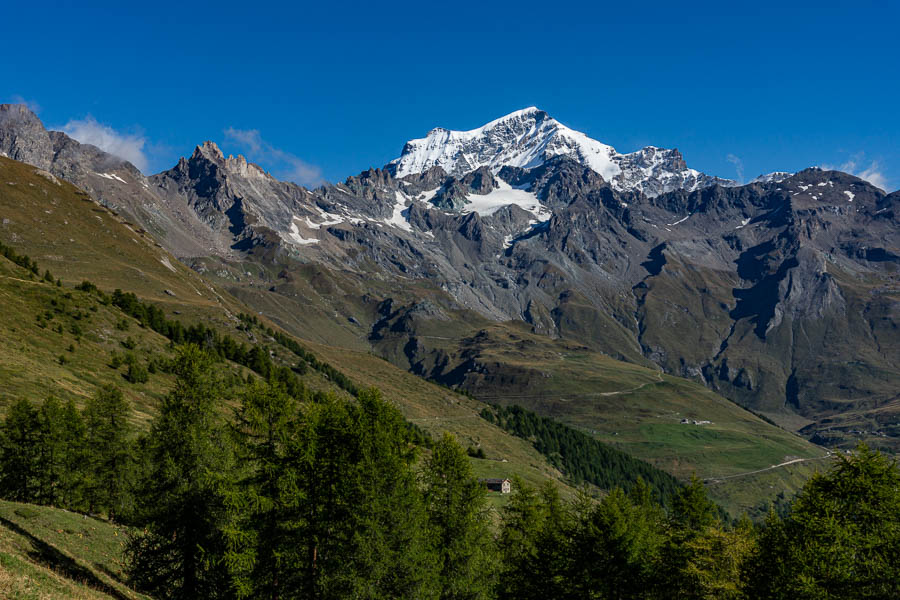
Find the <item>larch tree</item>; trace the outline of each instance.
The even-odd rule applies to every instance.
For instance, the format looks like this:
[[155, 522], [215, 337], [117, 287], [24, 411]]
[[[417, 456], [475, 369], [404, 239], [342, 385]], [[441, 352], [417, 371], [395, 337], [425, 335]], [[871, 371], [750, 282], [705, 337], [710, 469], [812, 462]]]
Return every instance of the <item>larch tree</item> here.
[[900, 470], [895, 459], [861, 445], [849, 456], [838, 455], [830, 471], [810, 478], [797, 496], [787, 517], [782, 520], [771, 513], [759, 541], [759, 551], [744, 571], [749, 595], [754, 598], [819, 600], [900, 598]]
[[217, 414], [218, 405], [223, 399], [223, 391], [211, 355], [194, 345], [188, 345], [181, 348], [174, 362], [175, 386], [164, 400], [145, 444], [145, 470], [139, 489], [138, 518], [147, 525], [129, 540], [127, 551], [128, 569], [131, 581], [138, 588], [156, 596], [174, 599], [213, 598], [230, 597], [232, 586], [225, 563], [226, 542], [223, 530], [229, 519], [225, 500], [233, 483], [232, 452], [229, 437]]
[[478, 600], [491, 597], [495, 582], [496, 558], [493, 551], [494, 542], [486, 506], [485, 487], [475, 477], [465, 449], [448, 433], [434, 445], [431, 456], [426, 460], [423, 475], [426, 505], [432, 538], [432, 546], [438, 557], [438, 579], [441, 600]]
[[0, 498], [23, 502], [33, 502], [38, 497], [39, 489], [41, 438], [39, 412], [29, 401], [21, 399], [11, 405], [5, 417], [0, 435]]
[[86, 445], [89, 450], [87, 457], [88, 468], [87, 489], [89, 509], [92, 513], [105, 508], [111, 520], [131, 514], [131, 490], [134, 465], [131, 444], [131, 426], [128, 421], [130, 406], [121, 391], [116, 386], [108, 385], [99, 389], [87, 402], [84, 412], [84, 420], [86, 431]]
[[240, 480], [228, 499], [233, 517], [225, 530], [228, 547], [226, 557], [238, 596], [275, 599], [292, 596], [291, 576], [300, 565], [301, 558], [294, 535], [296, 507], [301, 498], [295, 470], [289, 459], [290, 449], [299, 428], [298, 400], [287, 394], [281, 384], [256, 380], [244, 388], [232, 427], [236, 438], [235, 451], [242, 466], [239, 472]]

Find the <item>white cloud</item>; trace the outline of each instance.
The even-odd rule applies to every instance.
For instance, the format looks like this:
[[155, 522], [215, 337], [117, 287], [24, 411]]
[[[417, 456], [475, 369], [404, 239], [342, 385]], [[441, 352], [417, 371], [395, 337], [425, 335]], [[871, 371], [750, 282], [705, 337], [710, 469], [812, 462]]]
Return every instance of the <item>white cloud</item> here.
[[744, 169], [742, 161], [740, 158], [733, 154], [729, 153], [726, 157], [727, 161], [735, 165], [736, 170], [738, 178], [738, 183], [743, 184], [744, 180]]
[[887, 192], [888, 188], [887, 179], [881, 171], [879, 163], [877, 161], [873, 161], [868, 168], [862, 170], [855, 174], [862, 179]]
[[865, 153], [860, 152], [850, 157], [847, 161], [838, 166], [828, 165], [822, 165], [822, 168], [828, 170], [839, 170], [856, 176], [885, 191], [888, 191], [888, 181], [882, 170], [878, 160], [870, 160], [867, 167], [865, 164]]
[[100, 123], [91, 116], [81, 120], [71, 120], [60, 129], [79, 142], [93, 145], [108, 153], [130, 162], [141, 171], [146, 174], [149, 162], [145, 152], [146, 140], [143, 135], [135, 134], [123, 134], [106, 125]]
[[263, 143], [259, 130], [241, 130], [230, 127], [225, 130], [225, 137], [234, 143], [246, 148], [247, 153], [251, 155], [261, 154]]
[[41, 111], [41, 106], [35, 101], [26, 99], [20, 95], [16, 94], [11, 97], [11, 102], [14, 104], [21, 104], [25, 106], [32, 112], [36, 114]]
[[274, 147], [269, 143], [262, 139], [258, 130], [242, 130], [229, 127], [225, 132], [226, 139], [244, 149], [248, 158], [255, 162], [266, 163], [273, 172], [281, 179], [285, 179], [302, 185], [311, 186], [319, 185], [324, 181], [319, 167], [311, 164], [288, 152]]

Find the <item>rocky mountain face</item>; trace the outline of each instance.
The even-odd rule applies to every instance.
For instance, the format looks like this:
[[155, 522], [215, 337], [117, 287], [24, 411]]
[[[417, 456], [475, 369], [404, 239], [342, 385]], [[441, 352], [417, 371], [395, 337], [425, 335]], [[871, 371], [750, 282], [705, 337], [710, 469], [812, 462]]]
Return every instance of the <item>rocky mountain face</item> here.
[[49, 135], [36, 115], [23, 105], [13, 104], [2, 104], [0, 108], [0, 151], [7, 157], [39, 167], [46, 170], [51, 163], [53, 146]]
[[[900, 417], [894, 409], [900, 388], [900, 275], [899, 193], [887, 194], [858, 178], [840, 172], [809, 169], [796, 174], [772, 173], [741, 187], [688, 169], [678, 151], [648, 148], [626, 155], [566, 128], [538, 109], [523, 110], [469, 132], [433, 131], [426, 138], [409, 142], [396, 162], [313, 190], [278, 181], [240, 157], [225, 157], [213, 142], [204, 143], [170, 170], [146, 178], [129, 164], [44, 128], [33, 114], [15, 106], [0, 108], [0, 151], [74, 182], [155, 234], [160, 243], [185, 261], [212, 255], [225, 264], [261, 261], [280, 272], [276, 304], [296, 307], [290, 318], [321, 329], [322, 320], [393, 361], [423, 375], [464, 387], [475, 377], [503, 367], [482, 359], [491, 342], [483, 331], [486, 323], [515, 323], [542, 337], [567, 340], [621, 359], [658, 366], [670, 373], [694, 378], [734, 400], [826, 442], [853, 429], [900, 437]], [[328, 299], [319, 313], [306, 310], [313, 293]], [[288, 285], [307, 277], [306, 288]], [[259, 310], [274, 310], [270, 299]]]
[[210, 240], [203, 237], [205, 226], [181, 201], [171, 205], [153, 184], [132, 164], [109, 154], [91, 145], [80, 143], [62, 132], [47, 131], [36, 115], [22, 105], [0, 105], [0, 154], [31, 164], [68, 181], [87, 191], [97, 200], [148, 230], [167, 247], [179, 249], [178, 256], [209, 254]]

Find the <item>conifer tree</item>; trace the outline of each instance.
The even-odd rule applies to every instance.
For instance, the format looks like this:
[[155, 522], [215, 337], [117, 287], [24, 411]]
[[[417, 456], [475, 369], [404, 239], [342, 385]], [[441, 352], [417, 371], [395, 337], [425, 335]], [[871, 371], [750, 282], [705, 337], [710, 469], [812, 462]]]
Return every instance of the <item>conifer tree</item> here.
[[145, 473], [139, 488], [138, 516], [146, 527], [130, 539], [126, 552], [130, 578], [135, 587], [159, 597], [181, 599], [229, 597], [231, 584], [224, 564], [225, 544], [223, 530], [227, 520], [225, 501], [233, 474], [229, 439], [215, 415], [215, 408], [222, 399], [222, 388], [212, 367], [212, 357], [195, 345], [187, 345], [180, 350], [174, 364], [175, 386], [164, 400], [145, 445]]
[[669, 537], [664, 546], [660, 565], [661, 581], [660, 594], [675, 599], [694, 599], [721, 598], [725, 600], [735, 600], [743, 597], [743, 592], [739, 584], [739, 573], [752, 548], [752, 539], [746, 529], [726, 530], [721, 522], [719, 509], [708, 497], [704, 485], [696, 476], [692, 476], [691, 481], [676, 494], [670, 519]]
[[693, 475], [688, 485], [680, 489], [674, 498], [671, 517], [672, 523], [676, 528], [688, 532], [698, 532], [716, 522], [718, 514], [718, 510], [715, 504], [709, 499], [702, 481]]
[[60, 413], [55, 418], [59, 418], [61, 425], [62, 441], [60, 448], [62, 452], [59, 499], [61, 506], [76, 510], [84, 510], [85, 493], [84, 484], [86, 476], [88, 449], [86, 445], [86, 427], [82, 416], [71, 399], [63, 405]]
[[650, 498], [648, 487], [640, 480], [627, 497], [620, 488], [614, 489], [597, 503], [580, 512], [572, 543], [573, 568], [570, 577], [578, 597], [589, 598], [617, 599], [624, 598], [647, 598], [653, 589], [661, 549], [665, 539], [664, 513]]
[[492, 552], [493, 538], [486, 510], [485, 488], [474, 476], [466, 451], [451, 435], [447, 434], [435, 445], [423, 471], [425, 497], [432, 537], [432, 545], [438, 555], [440, 599], [479, 599], [491, 597], [494, 584], [495, 558]]
[[349, 405], [330, 396], [320, 397], [319, 402], [306, 407], [303, 424], [290, 451], [289, 459], [296, 469], [299, 487], [298, 500], [295, 517], [299, 524], [296, 535], [300, 564], [289, 584], [298, 591], [298, 597], [329, 598], [329, 581], [342, 567], [353, 537], [353, 521], [355, 517], [356, 475], [353, 465], [359, 462], [358, 434], [352, 421]]
[[572, 535], [572, 523], [571, 512], [560, 498], [556, 487], [548, 483], [536, 491], [515, 478], [513, 494], [508, 505], [504, 508], [499, 541], [502, 564], [501, 576], [497, 586], [497, 597], [503, 600], [538, 600], [551, 597], [563, 599], [571, 597], [572, 584], [570, 577], [572, 557], [569, 541]]
[[670, 574], [670, 581], [675, 583], [669, 588], [671, 598], [678, 598], [704, 600], [708, 599], [725, 600], [741, 600], [747, 597], [741, 584], [741, 570], [754, 549], [755, 537], [751, 526], [745, 521], [736, 528], [726, 529], [719, 525], [710, 525], [693, 536], [683, 539], [679, 551], [680, 560], [676, 566], [676, 571]]
[[226, 557], [239, 597], [276, 598], [290, 596], [292, 573], [298, 568], [300, 559], [292, 533], [296, 526], [293, 513], [300, 499], [296, 471], [288, 459], [289, 450], [297, 432], [299, 416], [297, 401], [286, 393], [281, 385], [255, 380], [245, 388], [234, 421], [237, 457], [242, 464], [240, 483], [228, 498], [233, 518], [225, 530], [228, 546]]
[[385, 402], [374, 389], [361, 392], [355, 405], [327, 396], [308, 406], [304, 421], [291, 454], [291, 461], [296, 466], [299, 485], [296, 515], [298, 526], [295, 539], [301, 552], [299, 568], [292, 583], [299, 597], [322, 598], [434, 598], [433, 560], [427, 544], [425, 513], [412, 469], [413, 454], [409, 442], [409, 430], [399, 412]]
[[520, 576], [537, 557], [539, 552], [538, 544], [540, 533], [545, 525], [547, 514], [535, 489], [526, 485], [519, 477], [514, 477], [512, 484], [513, 490], [508, 503], [503, 509], [500, 533], [498, 543], [502, 564], [501, 578], [498, 587], [500, 598], [513, 597], [531, 597], [519, 589], [517, 584], [528, 583], [521, 581]]
[[38, 498], [40, 469], [40, 422], [38, 410], [27, 400], [21, 399], [12, 404], [7, 413], [0, 436], [0, 495], [5, 499], [23, 502], [33, 502]]
[[39, 475], [40, 483], [39, 502], [59, 507], [80, 508], [80, 499], [82, 483], [85, 475], [85, 430], [83, 420], [71, 400], [65, 405], [51, 395], [39, 409], [38, 415], [40, 431], [40, 448]]
[[409, 428], [399, 411], [384, 400], [376, 388], [359, 391], [354, 413], [359, 439], [359, 462], [357, 466], [358, 496], [352, 559], [355, 573], [350, 589], [354, 598], [395, 598], [426, 599], [435, 597], [434, 561], [428, 543], [426, 515], [422, 497], [412, 467], [415, 457]]
[[748, 597], [782, 599], [793, 598], [803, 600], [815, 598], [821, 600], [900, 598], [900, 470], [895, 460], [862, 445], [850, 456], [837, 455], [830, 472], [812, 476], [798, 494], [787, 517], [782, 521], [774, 513], [770, 515], [759, 541], [759, 551], [745, 569]]
[[125, 375], [125, 379], [131, 383], [146, 383], [149, 379], [148, 369], [135, 360], [133, 360], [128, 363], [128, 368]]
[[133, 463], [131, 444], [131, 426], [128, 421], [130, 407], [121, 390], [112, 385], [107, 385], [97, 391], [88, 401], [84, 411], [86, 434], [88, 473], [86, 480], [88, 507], [91, 512], [103, 509], [107, 511], [110, 519], [124, 518], [131, 514]]

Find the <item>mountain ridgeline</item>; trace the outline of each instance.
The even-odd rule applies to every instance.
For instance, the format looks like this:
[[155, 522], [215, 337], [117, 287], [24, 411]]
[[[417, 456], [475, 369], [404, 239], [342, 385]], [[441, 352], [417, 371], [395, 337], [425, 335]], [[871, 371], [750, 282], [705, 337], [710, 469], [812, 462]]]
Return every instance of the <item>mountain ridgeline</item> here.
[[[896, 399], [900, 384], [898, 192], [888, 194], [851, 174], [818, 169], [772, 174], [742, 186], [689, 169], [679, 151], [648, 147], [627, 155], [568, 128], [538, 109], [521, 110], [469, 132], [435, 129], [424, 138], [407, 143], [398, 160], [312, 191], [277, 180], [240, 157], [226, 157], [214, 143], [206, 142], [168, 171], [147, 177], [125, 161], [51, 131], [23, 106], [5, 105], [0, 108], [0, 152], [72, 182], [153, 235], [165, 249], [294, 333], [376, 354], [429, 379], [489, 397], [542, 377], [540, 368], [523, 369], [495, 355], [529, 351], [518, 346], [580, 348], [693, 380], [821, 444], [853, 444], [859, 438], [890, 447], [900, 442]], [[507, 327], [516, 335], [490, 336], [495, 326]]]

